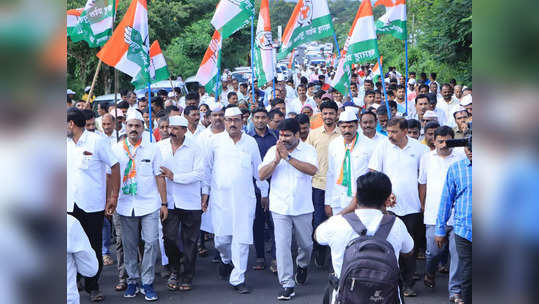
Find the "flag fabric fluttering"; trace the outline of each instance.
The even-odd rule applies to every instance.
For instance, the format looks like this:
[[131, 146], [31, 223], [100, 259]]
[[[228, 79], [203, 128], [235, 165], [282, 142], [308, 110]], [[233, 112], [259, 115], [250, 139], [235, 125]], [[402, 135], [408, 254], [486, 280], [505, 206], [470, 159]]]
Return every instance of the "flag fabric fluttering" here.
[[[157, 40], [152, 43], [149, 51], [150, 55], [150, 74], [153, 74], [154, 76], [151, 80], [151, 84], [159, 81], [166, 80], [170, 78], [170, 73], [169, 73], [166, 61], [159, 44]], [[143, 81], [143, 77], [139, 74], [131, 81], [137, 90], [147, 88], [147, 82]]]
[[70, 37], [73, 42], [86, 41], [90, 48], [100, 47], [106, 43], [112, 35], [113, 17], [114, 13], [113, 2], [116, 2], [115, 8], [118, 2], [110, 0], [88, 0], [84, 8], [72, 9], [67, 11], [67, 36]]
[[227, 38], [250, 22], [250, 18], [254, 15], [254, 0], [220, 0], [217, 6], [213, 18], [210, 20], [213, 27], [220, 32], [223, 39]]
[[375, 2], [375, 6], [381, 5], [385, 6], [386, 10], [385, 14], [380, 17], [376, 22], [376, 29], [378, 34], [390, 34], [396, 38], [402, 40], [406, 40], [407, 32], [407, 25], [406, 0], [378, 0]]
[[293, 50], [292, 51], [289, 56], [287, 68], [290, 69], [292, 69], [293, 63], [294, 63], [295, 49]]
[[149, 41], [148, 25], [147, 4], [146, 0], [133, 0], [130, 5], [125, 15], [114, 32], [111, 38], [103, 47], [97, 55], [103, 62], [132, 77], [139, 75], [144, 82], [148, 83], [154, 76], [150, 70]]
[[349, 86], [351, 65], [375, 59], [379, 57], [375, 27], [371, 4], [370, 0], [363, 0], [358, 10], [341, 54], [337, 68], [336, 74], [332, 86], [344, 95], [348, 93]]
[[[374, 67], [373, 67], [371, 75], [371, 80], [372, 78], [373, 83], [377, 83], [381, 78], [381, 72], [379, 68], [379, 64], [377, 61]], [[383, 56], [380, 56], [380, 61], [383, 65]]]
[[293, 12], [283, 33], [281, 49], [277, 56], [278, 60], [284, 59], [294, 48], [304, 43], [317, 40], [334, 35], [334, 29], [329, 10], [327, 0], [299, 0]]
[[262, 0], [259, 15], [256, 32], [254, 47], [254, 55], [255, 77], [258, 81], [259, 85], [265, 84], [273, 80], [275, 74], [275, 70], [273, 62], [273, 45], [268, 0]]
[[213, 92], [217, 97], [220, 93], [222, 87], [218, 86], [219, 80], [218, 73], [221, 61], [221, 57], [222, 37], [219, 31], [215, 30], [211, 40], [203, 58], [197, 73], [196, 76], [196, 80], [203, 86], [204, 86], [208, 94]]

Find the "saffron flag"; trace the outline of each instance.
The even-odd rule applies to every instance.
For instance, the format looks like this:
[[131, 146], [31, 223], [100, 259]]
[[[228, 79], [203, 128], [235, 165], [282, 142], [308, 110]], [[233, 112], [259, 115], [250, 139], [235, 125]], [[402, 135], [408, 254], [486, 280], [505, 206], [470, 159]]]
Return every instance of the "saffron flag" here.
[[[100, 47], [106, 43], [112, 34], [113, 16], [114, 14], [113, 1], [107, 0], [88, 0], [84, 8], [72, 9], [67, 11], [67, 36], [70, 37], [73, 42], [86, 41], [90, 48]], [[117, 3], [114, 7], [117, 7]]]
[[259, 15], [256, 32], [256, 38], [254, 46], [254, 58], [255, 76], [261, 86], [273, 80], [275, 74], [275, 70], [273, 62], [273, 45], [269, 9], [268, 0], [262, 0]]
[[[153, 83], [160, 81], [169, 79], [170, 77], [166, 61], [159, 44], [157, 40], [152, 43], [149, 51], [150, 55], [150, 74], [154, 75], [150, 82]], [[136, 89], [143, 89], [147, 87], [147, 82], [144, 82], [142, 77], [140, 73], [133, 79], [132, 83]]]
[[[377, 61], [376, 63], [372, 70], [372, 75], [371, 75], [373, 83], [377, 83], [381, 78], [381, 72], [379, 68], [379, 64]], [[383, 65], [383, 56], [380, 56], [380, 61]]]
[[249, 23], [251, 16], [254, 16], [254, 0], [220, 0], [217, 6], [213, 18], [210, 20], [213, 27], [220, 32], [224, 40], [240, 29]]
[[295, 8], [283, 33], [281, 49], [277, 56], [278, 60], [284, 59], [294, 48], [304, 43], [321, 39], [333, 35], [334, 31], [333, 25], [327, 2], [327, 0], [299, 0]]
[[153, 78], [150, 68], [149, 43], [147, 5], [146, 0], [133, 0], [121, 22], [115, 30], [111, 38], [103, 47], [97, 55], [106, 64], [113, 67], [126, 74], [135, 77], [139, 74], [142, 80], [147, 83]]
[[406, 0], [378, 0], [375, 2], [375, 6], [381, 5], [385, 6], [386, 10], [385, 14], [380, 17], [376, 22], [376, 29], [378, 34], [390, 34], [398, 39], [405, 40], [407, 35], [407, 25]]
[[203, 58], [197, 73], [196, 76], [197, 81], [202, 85], [205, 86], [206, 91], [209, 93], [214, 92], [216, 97], [220, 94], [221, 88], [218, 86], [219, 82], [218, 73], [220, 65], [221, 59], [222, 36], [219, 31], [215, 30], [211, 40]]

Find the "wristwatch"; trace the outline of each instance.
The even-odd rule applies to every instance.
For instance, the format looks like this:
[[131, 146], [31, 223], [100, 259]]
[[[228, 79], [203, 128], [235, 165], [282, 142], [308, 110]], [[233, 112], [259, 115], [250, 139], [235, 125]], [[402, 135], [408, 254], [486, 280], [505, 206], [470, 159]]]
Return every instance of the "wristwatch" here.
[[293, 158], [292, 157], [289, 153], [286, 160], [289, 161]]
[[162, 205], [160, 206], [167, 206], [168, 208], [168, 203], [164, 202], [160, 204]]

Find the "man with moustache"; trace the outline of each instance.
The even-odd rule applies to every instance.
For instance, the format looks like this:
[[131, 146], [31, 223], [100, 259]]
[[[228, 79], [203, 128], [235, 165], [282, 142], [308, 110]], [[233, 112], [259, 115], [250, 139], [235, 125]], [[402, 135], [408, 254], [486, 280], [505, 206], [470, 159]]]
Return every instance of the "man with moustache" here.
[[188, 127], [188, 131], [185, 135], [190, 138], [194, 137], [198, 137], [199, 134], [205, 129], [206, 129], [203, 125], [199, 124], [200, 118], [200, 113], [198, 107], [193, 105], [188, 105], [184, 110], [183, 115], [187, 120], [189, 123]]
[[295, 118], [298, 122], [300, 126], [300, 133], [299, 133], [301, 141], [304, 142], [306, 141], [310, 132], [310, 123], [309, 116], [305, 114], [300, 114], [295, 117]]
[[[67, 213], [76, 218], [81, 224], [97, 257], [99, 267], [96, 276], [85, 278], [85, 289], [90, 295], [90, 301], [103, 301], [104, 297], [99, 288], [98, 282], [103, 265], [102, 252], [102, 230], [105, 215], [112, 216], [116, 208], [120, 183], [120, 166], [117, 159], [111, 150], [110, 143], [101, 135], [85, 130], [86, 120], [82, 111], [76, 108], [68, 108], [67, 113], [67, 140], [66, 144], [67, 172]], [[106, 171], [109, 167], [111, 171], [109, 181], [109, 191], [107, 191], [107, 182]]]
[[377, 117], [375, 113], [371, 111], [362, 111], [359, 116], [359, 123], [362, 130], [362, 134], [360, 136], [360, 141], [365, 144], [365, 148], [367, 149], [368, 158], [370, 159], [370, 157], [379, 143], [383, 141], [386, 137], [376, 132], [377, 121]]
[[[155, 268], [156, 258], [159, 251], [158, 239], [159, 219], [165, 220], [168, 213], [167, 204], [166, 181], [161, 172], [162, 160], [161, 154], [155, 143], [146, 142], [143, 138], [143, 118], [139, 111], [135, 110], [129, 112], [126, 122], [126, 130], [127, 138], [118, 142], [112, 149], [120, 163], [122, 185], [117, 210], [121, 227], [121, 236], [124, 252], [125, 268], [128, 276], [127, 283], [127, 288], [123, 296], [127, 298], [134, 298], [139, 291], [144, 294], [146, 300], [153, 301], [159, 299], [153, 288], [153, 284], [155, 277]], [[139, 270], [138, 255], [140, 236], [144, 242], [144, 252]], [[139, 280], [142, 284], [142, 289], [138, 288]]]
[[[253, 230], [254, 235], [253, 235], [256, 254], [256, 262], [252, 269], [261, 270], [265, 268], [265, 249], [264, 230], [266, 222], [270, 222], [268, 209], [269, 205], [269, 201], [266, 199], [262, 199], [260, 190], [256, 186], [255, 191], [257, 200], [254, 223]], [[275, 145], [279, 137], [272, 131], [267, 126], [269, 119], [267, 111], [263, 108], [258, 108], [253, 111], [253, 118], [254, 130], [249, 133], [247, 133], [256, 140], [259, 150], [261, 159], [263, 159], [270, 148]], [[272, 262], [272, 270], [276, 268], [276, 263]], [[273, 260], [275, 260], [275, 254], [272, 249]]]
[[411, 117], [409, 118], [416, 119], [421, 122], [426, 111], [430, 110], [430, 105], [428, 96], [424, 94], [419, 94], [415, 99], [415, 113], [414, 113], [408, 116]]
[[[318, 170], [312, 181], [312, 200], [314, 205], [313, 224], [313, 230], [321, 223], [327, 219], [324, 200], [325, 199], [326, 177], [328, 166], [328, 149], [329, 143], [340, 135], [340, 132], [336, 125], [338, 109], [337, 104], [333, 101], [329, 100], [321, 103], [320, 106], [321, 115], [324, 125], [311, 131], [306, 142], [315, 148], [317, 152], [318, 162]], [[314, 246], [315, 256], [315, 261], [317, 265], [323, 266], [325, 262], [327, 247], [318, 246], [316, 242]]]
[[[396, 198], [396, 206], [387, 208], [387, 210], [396, 215], [404, 222], [410, 234], [414, 235], [418, 225], [420, 224], [420, 217], [421, 207], [418, 190], [418, 175], [421, 156], [428, 151], [428, 148], [417, 141], [407, 136], [407, 121], [403, 118], [396, 117], [389, 120], [387, 128], [388, 138], [379, 144], [375, 150], [369, 162], [369, 169], [385, 173], [391, 180], [393, 187], [393, 192]], [[412, 289], [414, 282], [413, 276], [416, 269], [416, 264], [415, 255], [403, 258], [399, 261], [404, 283], [403, 294], [406, 296], [415, 296], [416, 292]]]
[[95, 113], [91, 110], [82, 110], [82, 112], [85, 118], [86, 123], [85, 124], [85, 130], [91, 132], [95, 132], [96, 130], [95, 117]]
[[251, 291], [245, 286], [245, 279], [249, 250], [249, 245], [253, 243], [253, 224], [256, 207], [256, 198], [253, 183], [254, 177], [263, 199], [268, 197], [268, 183], [259, 179], [257, 168], [261, 161], [259, 150], [255, 140], [241, 131], [243, 123], [241, 110], [237, 107], [230, 107], [225, 110], [225, 127], [227, 131], [215, 136], [214, 140], [206, 147], [207, 151], [205, 166], [206, 170], [202, 193], [209, 196], [209, 204], [212, 209], [212, 222], [215, 234], [215, 247], [220, 252], [222, 262], [219, 268], [219, 275], [225, 278], [229, 275], [229, 283], [242, 295]]
[[[168, 258], [171, 271], [168, 283], [169, 290], [176, 290], [187, 291], [192, 289], [192, 283], [195, 273], [195, 266], [197, 254], [197, 243], [200, 232], [202, 205], [201, 195], [200, 191], [204, 173], [203, 164], [204, 157], [201, 149], [194, 139], [186, 137], [188, 122], [183, 116], [173, 116], [168, 119], [170, 137], [161, 141], [157, 144], [163, 158], [163, 166], [160, 167], [167, 182], [168, 216], [163, 225], [165, 251]], [[181, 254], [177, 244], [180, 240], [183, 248], [183, 259], [180, 259]], [[181, 236], [178, 230], [181, 224]], [[181, 280], [178, 286], [178, 278]]]
[[[304, 284], [307, 278], [307, 269], [310, 262], [313, 244], [312, 239], [312, 214], [313, 210], [312, 197], [309, 192], [312, 176], [317, 172], [317, 161], [316, 150], [311, 146], [302, 142], [299, 137], [299, 123], [294, 119], [286, 119], [279, 124], [280, 135], [277, 144], [269, 149], [259, 167], [260, 180], [265, 180], [271, 177], [270, 204], [269, 208], [275, 225], [275, 234], [277, 265], [279, 281], [283, 288], [277, 300], [290, 300], [295, 294], [295, 283]], [[293, 276], [294, 272], [291, 248], [292, 234], [293, 230], [298, 246], [298, 254], [296, 260], [296, 273], [294, 282]]]
[[[440, 201], [448, 169], [452, 164], [466, 158], [464, 153], [459, 153], [453, 149], [447, 147], [446, 141], [454, 138], [454, 132], [449, 126], [443, 126], [436, 129], [434, 137], [435, 150], [425, 153], [422, 157], [420, 162], [419, 185], [419, 195], [421, 204], [421, 208], [424, 214], [424, 223], [426, 226], [426, 261], [424, 283], [428, 288], [434, 288], [436, 271], [443, 254], [448, 248], [446, 243], [440, 249], [435, 241], [435, 236], [436, 220], [440, 206]], [[449, 238], [450, 265], [449, 286], [449, 297], [450, 303], [462, 303], [458, 264], [458, 257], [455, 244], [455, 236], [453, 230], [453, 218], [450, 218], [447, 224], [447, 234]]]

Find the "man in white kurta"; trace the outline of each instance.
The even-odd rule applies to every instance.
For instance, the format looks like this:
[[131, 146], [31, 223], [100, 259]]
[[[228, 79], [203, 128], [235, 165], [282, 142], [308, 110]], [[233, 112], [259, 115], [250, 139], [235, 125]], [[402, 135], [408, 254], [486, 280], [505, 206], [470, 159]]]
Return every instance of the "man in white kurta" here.
[[212, 220], [215, 236], [215, 247], [220, 252], [222, 263], [220, 270], [221, 276], [227, 276], [230, 271], [229, 283], [240, 293], [250, 293], [245, 286], [245, 272], [247, 268], [249, 245], [253, 243], [253, 225], [256, 203], [256, 199], [253, 181], [254, 177], [264, 199], [268, 194], [268, 185], [266, 181], [260, 182], [257, 169], [261, 161], [257, 143], [253, 138], [242, 132], [242, 117], [240, 109], [232, 106], [225, 111], [225, 125], [226, 131], [215, 136], [212, 142], [207, 147], [205, 185], [211, 186], [211, 191], [207, 192], [207, 187], [203, 187], [203, 194], [209, 194], [209, 204], [212, 209]]

